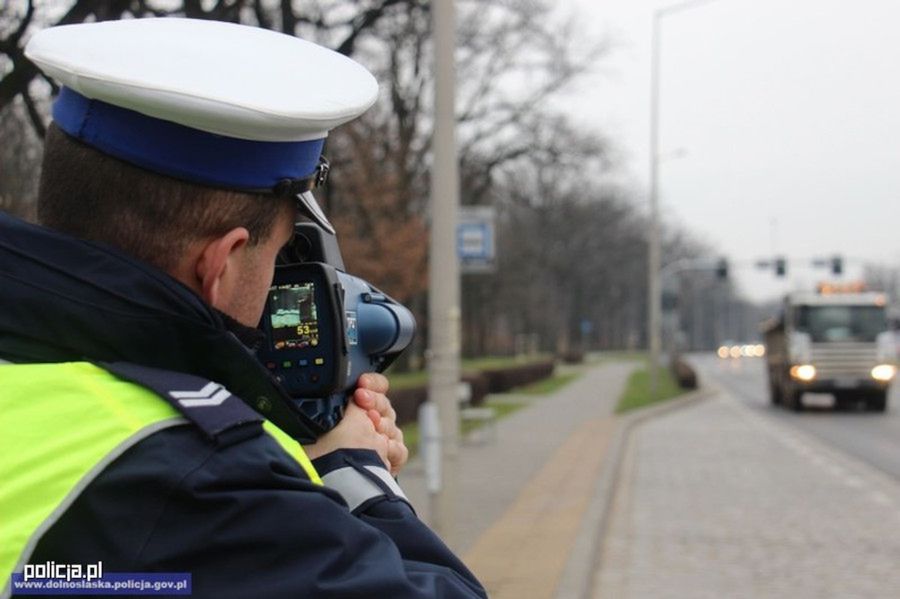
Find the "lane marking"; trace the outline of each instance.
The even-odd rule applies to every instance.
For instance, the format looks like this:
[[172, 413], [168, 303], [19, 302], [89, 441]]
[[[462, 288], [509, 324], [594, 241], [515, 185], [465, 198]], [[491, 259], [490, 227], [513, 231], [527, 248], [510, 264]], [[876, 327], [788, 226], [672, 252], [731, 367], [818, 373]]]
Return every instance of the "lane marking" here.
[[819, 469], [831, 475], [843, 484], [862, 491], [869, 500], [881, 507], [900, 507], [900, 483], [874, 467], [855, 457], [827, 445], [821, 440], [807, 432], [793, 427], [769, 415], [755, 411], [722, 385], [714, 385], [724, 405], [730, 407], [749, 423], [772, 436], [783, 446], [791, 450]]

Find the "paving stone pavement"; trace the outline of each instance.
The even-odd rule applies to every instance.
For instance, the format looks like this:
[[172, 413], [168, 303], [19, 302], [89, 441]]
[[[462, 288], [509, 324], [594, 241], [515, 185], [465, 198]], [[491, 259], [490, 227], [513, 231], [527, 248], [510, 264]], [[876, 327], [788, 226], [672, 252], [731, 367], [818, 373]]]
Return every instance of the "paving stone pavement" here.
[[900, 483], [867, 465], [831, 449], [794, 428], [753, 412], [725, 394], [717, 394], [711, 399], [637, 425], [629, 439], [609, 525], [594, 583], [594, 598], [704, 598], [708, 597], [873, 598], [900, 598]]
[[[531, 405], [497, 422], [496, 436], [487, 444], [465, 444], [460, 447], [457, 520], [451, 538], [455, 549], [475, 572], [494, 598], [550, 598], [565, 577], [571, 560], [588, 559], [583, 570], [590, 571], [594, 555], [573, 555], [580, 528], [585, 526], [613, 428], [613, 408], [635, 363], [604, 363], [598, 366], [587, 367], [578, 379], [549, 396], [527, 399]], [[421, 463], [414, 459], [400, 476], [401, 484], [420, 515], [428, 522], [428, 500]]]

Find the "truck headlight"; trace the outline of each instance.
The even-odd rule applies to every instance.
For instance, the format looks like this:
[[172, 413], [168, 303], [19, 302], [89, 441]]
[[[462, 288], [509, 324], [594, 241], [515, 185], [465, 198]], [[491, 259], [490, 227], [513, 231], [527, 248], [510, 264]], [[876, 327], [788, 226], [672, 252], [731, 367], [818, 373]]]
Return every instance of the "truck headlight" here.
[[873, 379], [884, 382], [891, 381], [896, 374], [896, 367], [889, 364], [881, 364], [874, 367], [871, 371], [871, 375]]
[[816, 376], [816, 370], [814, 366], [809, 364], [803, 364], [801, 365], [795, 365], [791, 367], [790, 372], [791, 377], [806, 382], [812, 381]]

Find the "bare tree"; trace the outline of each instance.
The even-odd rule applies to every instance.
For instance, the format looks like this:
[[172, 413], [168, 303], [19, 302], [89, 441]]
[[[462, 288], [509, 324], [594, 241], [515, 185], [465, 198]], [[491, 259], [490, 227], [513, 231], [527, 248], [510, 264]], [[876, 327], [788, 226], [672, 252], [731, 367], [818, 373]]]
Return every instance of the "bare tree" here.
[[33, 219], [35, 207], [33, 199], [36, 195], [40, 168], [41, 142], [33, 128], [29, 124], [30, 119], [21, 99], [9, 105], [0, 112], [0, 189], [0, 210], [14, 214], [27, 219]]
[[[577, 126], [553, 109], [553, 99], [603, 55], [604, 44], [588, 45], [574, 33], [572, 22], [558, 22], [550, 1], [461, 0], [458, 29], [458, 112], [462, 201], [466, 204], [493, 204], [499, 208], [500, 268], [495, 276], [466, 278], [464, 304], [468, 350], [482, 352], [509, 351], [517, 334], [538, 333], [547, 349], [575, 347], [585, 340], [598, 347], [633, 346], [644, 337], [646, 223], [629, 190], [603, 185], [602, 175], [616, 169], [606, 138]], [[74, 0], [53, 10], [22, 0], [0, 16], [0, 133], [36, 149], [17, 156], [1, 154], [0, 194], [25, 198], [33, 195], [34, 167], [47, 114], [47, 99], [54, 90], [21, 51], [33, 31], [49, 25], [115, 18], [176, 15], [247, 23], [316, 41], [358, 59], [375, 73], [385, 91], [369, 114], [332, 134], [326, 148], [337, 173], [322, 198], [340, 232], [347, 265], [422, 312], [426, 290], [428, 181], [430, 160], [432, 95], [432, 51], [428, 0], [220, 0], [216, 2], [151, 0]], [[584, 339], [583, 321], [591, 322], [590, 339]], [[669, 248], [684, 248], [676, 238]]]

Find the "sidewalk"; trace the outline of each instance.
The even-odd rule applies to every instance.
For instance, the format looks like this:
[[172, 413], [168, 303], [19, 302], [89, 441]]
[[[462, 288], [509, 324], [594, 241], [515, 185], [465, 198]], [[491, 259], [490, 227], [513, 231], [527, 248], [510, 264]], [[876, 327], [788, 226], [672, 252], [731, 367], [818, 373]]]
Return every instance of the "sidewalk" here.
[[641, 423], [631, 431], [594, 586], [594, 597], [629, 598], [782, 597], [794, 599], [829, 597], [898, 597], [900, 583], [900, 484], [869, 466], [838, 453], [800, 431], [756, 413], [725, 394], [718, 393], [707, 400]]
[[[567, 581], [566, 576], [584, 576], [594, 557], [591, 530], [586, 530], [590, 543], [579, 537], [586, 519], [590, 518], [614, 424], [613, 409], [634, 363], [607, 363], [587, 370], [582, 376], [554, 394], [527, 399], [533, 404], [497, 422], [496, 441], [482, 445], [460, 446], [457, 524], [453, 536], [453, 546], [478, 576], [494, 599], [529, 597], [536, 599], [554, 597], [561, 586], [578, 585], [583, 581]], [[414, 459], [401, 474], [401, 484], [421, 516], [428, 522], [428, 501], [421, 464]]]

